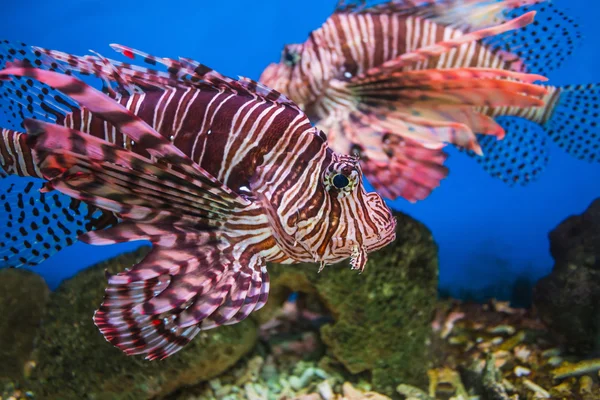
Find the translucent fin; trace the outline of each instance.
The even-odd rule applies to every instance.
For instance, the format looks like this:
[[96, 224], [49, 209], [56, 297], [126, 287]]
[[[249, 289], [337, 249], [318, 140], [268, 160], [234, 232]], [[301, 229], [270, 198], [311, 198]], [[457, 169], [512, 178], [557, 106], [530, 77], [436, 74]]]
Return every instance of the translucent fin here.
[[521, 59], [523, 67], [521, 71], [545, 75], [559, 68], [572, 53], [582, 43], [582, 35], [577, 21], [550, 1], [532, 1], [529, 5], [507, 11], [505, 15], [509, 18], [514, 18], [526, 12], [536, 11], [535, 21], [527, 26], [517, 30], [507, 32], [494, 37], [486, 38], [483, 42], [495, 49], [504, 50], [515, 54]]
[[[23, 131], [22, 121], [27, 118], [39, 119], [51, 122], [60, 122], [66, 114], [78, 108], [76, 103], [58, 91], [31, 78], [19, 76], [9, 80], [0, 80], [0, 109], [3, 115], [1, 126], [19, 131]], [[17, 61], [29, 65], [45, 68], [49, 70], [69, 73], [69, 71], [55, 63], [49, 62], [43, 54], [35, 51], [29, 46], [20, 42], [12, 42], [5, 40], [0, 40], [0, 69], [4, 69], [11, 63]]]
[[334, 12], [343, 13], [374, 14], [392, 14], [417, 16], [432, 20], [441, 25], [453, 27], [467, 32], [488, 27], [492, 25], [504, 22], [515, 17], [509, 13], [518, 7], [544, 2], [544, 0], [391, 0], [387, 1], [379, 0], [339, 0]]
[[546, 167], [549, 161], [549, 147], [547, 134], [540, 125], [533, 123], [522, 118], [505, 116], [495, 119], [505, 129], [505, 137], [501, 141], [491, 136], [479, 135], [479, 142], [485, 155], [479, 156], [469, 152], [483, 167], [492, 177], [500, 179], [510, 186], [519, 185], [524, 186], [536, 180]]
[[40, 179], [24, 178], [9, 178], [12, 182], [0, 190], [0, 201], [2, 208], [3, 217], [0, 223], [0, 268], [7, 267], [35, 266], [42, 262], [53, 254], [74, 243], [79, 235], [91, 230], [100, 229], [111, 225], [116, 222], [115, 218], [97, 209], [93, 209], [86, 204], [58, 192], [40, 193], [44, 183]]
[[[530, 83], [543, 77], [493, 69], [471, 68], [463, 68], [448, 70], [435, 69], [416, 71], [395, 71], [389, 66], [383, 69], [373, 68], [364, 75], [359, 75], [339, 85], [348, 90], [350, 97], [360, 99], [356, 107], [362, 114], [354, 113], [365, 125], [369, 125], [378, 131], [387, 132], [417, 141], [435, 143], [451, 143], [481, 153], [474, 132], [503, 136], [503, 131], [488, 118], [482, 115], [471, 106], [512, 107], [537, 107], [544, 104], [540, 98], [546, 94], [546, 87]], [[513, 80], [497, 79], [510, 76]], [[338, 97], [344, 91], [337, 90]]]
[[548, 120], [544, 126], [551, 140], [575, 158], [591, 162], [600, 162], [600, 84], [589, 84], [559, 87], [557, 91], [558, 98]]

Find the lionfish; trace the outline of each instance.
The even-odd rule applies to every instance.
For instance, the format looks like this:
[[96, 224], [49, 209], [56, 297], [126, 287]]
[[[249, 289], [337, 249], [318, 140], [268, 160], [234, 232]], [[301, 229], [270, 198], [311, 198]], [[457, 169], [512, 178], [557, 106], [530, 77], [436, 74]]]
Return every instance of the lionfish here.
[[328, 133], [330, 146], [337, 152], [360, 155], [366, 178], [383, 196], [392, 199], [403, 197], [412, 202], [426, 198], [447, 174], [445, 145], [452, 144], [476, 157], [490, 174], [510, 184], [525, 184], [538, 176], [548, 161], [546, 137], [550, 137], [573, 156], [590, 161], [600, 161], [599, 148], [597, 101], [598, 90], [596, 85], [557, 87], [534, 84], [547, 79], [543, 75], [559, 65], [572, 51], [580, 36], [573, 21], [548, 2], [536, 0], [398, 0], [376, 5], [356, 5], [341, 1], [333, 15], [303, 43], [285, 45], [280, 63], [268, 65], [260, 78], [261, 82], [285, 94], [302, 107], [312, 120]]
[[[4, 173], [44, 179], [42, 190], [35, 182], [8, 189], [1, 197], [7, 212], [5, 237], [0, 237], [4, 266], [34, 265], [49, 257], [52, 253], [77, 239], [96, 246], [143, 240], [152, 242], [152, 249], [142, 261], [125, 271], [109, 277], [104, 300], [93, 319], [105, 338], [127, 354], [145, 354], [148, 359], [163, 359], [178, 351], [202, 330], [237, 323], [266, 304], [270, 286], [266, 263], [318, 262], [322, 266], [350, 258], [351, 267], [362, 272], [369, 253], [394, 241], [396, 221], [380, 196], [363, 189], [361, 168], [355, 157], [335, 154], [328, 146], [325, 134], [311, 124], [305, 113], [283, 95], [247, 78], [231, 79], [191, 59], [158, 58], [117, 44], [111, 47], [131, 58], [140, 57], [150, 64], [168, 67], [151, 69], [94, 55], [80, 56], [5, 42], [7, 62], [0, 75], [9, 123], [22, 120], [27, 133], [3, 128], [0, 143], [0, 160]], [[103, 80], [103, 93], [76, 78], [76, 74], [92, 75]]]

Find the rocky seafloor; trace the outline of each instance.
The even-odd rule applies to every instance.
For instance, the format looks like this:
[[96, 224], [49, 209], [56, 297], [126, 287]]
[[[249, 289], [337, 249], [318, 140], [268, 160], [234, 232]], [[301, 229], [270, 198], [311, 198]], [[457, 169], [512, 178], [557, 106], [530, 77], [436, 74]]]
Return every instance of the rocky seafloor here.
[[[106, 271], [114, 273], [132, 265], [148, 251], [144, 248], [82, 271], [49, 294], [41, 278], [24, 271], [0, 271], [0, 396], [0, 400], [13, 399], [167, 399], [171, 400], [220, 399], [278, 400], [379, 399], [600, 399], [600, 357], [587, 344], [583, 353], [565, 334], [558, 335], [556, 326], [548, 323], [548, 307], [542, 307], [544, 314], [538, 317], [537, 306], [531, 309], [511, 308], [507, 302], [491, 301], [479, 304], [437, 298], [437, 248], [427, 228], [407, 216], [398, 213], [398, 241], [371, 256], [366, 271], [360, 276], [346, 265], [330, 266], [318, 275], [316, 265], [270, 266], [271, 290], [268, 304], [241, 324], [205, 331], [184, 349], [166, 360], [149, 362], [140, 357], [127, 357], [104, 340], [94, 325], [91, 316], [102, 300]], [[597, 336], [593, 323], [585, 333]], [[585, 298], [586, 305], [596, 300]], [[587, 252], [597, 251], [588, 245]]]

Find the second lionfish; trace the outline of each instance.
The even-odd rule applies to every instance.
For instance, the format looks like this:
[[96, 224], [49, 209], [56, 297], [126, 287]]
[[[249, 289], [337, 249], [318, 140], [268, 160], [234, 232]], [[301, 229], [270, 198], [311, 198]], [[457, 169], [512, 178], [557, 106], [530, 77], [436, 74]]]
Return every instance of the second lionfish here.
[[510, 184], [525, 184], [538, 177], [548, 161], [548, 138], [576, 157], [590, 161], [600, 161], [596, 85], [557, 87], [535, 84], [546, 80], [543, 75], [560, 64], [571, 52], [580, 35], [575, 22], [547, 0], [432, 0], [346, 1], [342, 0], [332, 15], [302, 43], [286, 45], [279, 63], [270, 65], [262, 74], [260, 81], [287, 95], [304, 109], [312, 120], [328, 133], [331, 147], [337, 152], [359, 154], [366, 178], [384, 196], [392, 199], [400, 197], [413, 201], [425, 199], [447, 174], [445, 146], [451, 144], [470, 151], [490, 174]]
[[[153, 64], [166, 64], [168, 72], [147, 69], [95, 55], [82, 57], [5, 42], [6, 67], [0, 71], [2, 102], [10, 123], [24, 121], [26, 133], [4, 128], [0, 142], [0, 159], [4, 173], [41, 178], [46, 181], [38, 192], [34, 181], [2, 193], [6, 217], [0, 251], [4, 266], [36, 265], [76, 238], [95, 245], [144, 240], [152, 242], [152, 251], [131, 269], [110, 277], [104, 300], [93, 319], [107, 340], [128, 354], [145, 354], [149, 359], [164, 358], [184, 347], [199, 331], [239, 322], [264, 305], [270, 288], [266, 262], [319, 262], [322, 266], [350, 258], [352, 268], [363, 271], [368, 253], [386, 245], [395, 239], [395, 221], [379, 194], [364, 192], [360, 167], [354, 157], [338, 155], [328, 148], [325, 134], [313, 127], [303, 112], [287, 98], [251, 80], [228, 78], [193, 60], [158, 58], [121, 46], [112, 46], [131, 59], [136, 55]], [[104, 83], [104, 94], [71, 75], [79, 74], [99, 76]]]

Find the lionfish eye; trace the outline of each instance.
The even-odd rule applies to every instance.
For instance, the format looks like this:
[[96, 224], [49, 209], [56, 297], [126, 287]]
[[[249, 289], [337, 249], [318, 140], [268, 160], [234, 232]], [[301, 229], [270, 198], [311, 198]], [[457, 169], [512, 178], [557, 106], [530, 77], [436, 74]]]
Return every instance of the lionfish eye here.
[[342, 198], [351, 194], [356, 187], [360, 184], [360, 172], [352, 156], [344, 156], [340, 162], [336, 162], [330, 165], [323, 174], [323, 184], [326, 190], [334, 195], [338, 198]]
[[285, 64], [291, 67], [294, 67], [298, 62], [300, 57], [299, 56], [298, 52], [288, 49], [290, 48], [285, 48], [284, 51], [283, 60]]
[[342, 174], [338, 174], [334, 176], [332, 181], [334, 186], [338, 189], [342, 189], [348, 186], [350, 183], [349, 179], [344, 175]]

